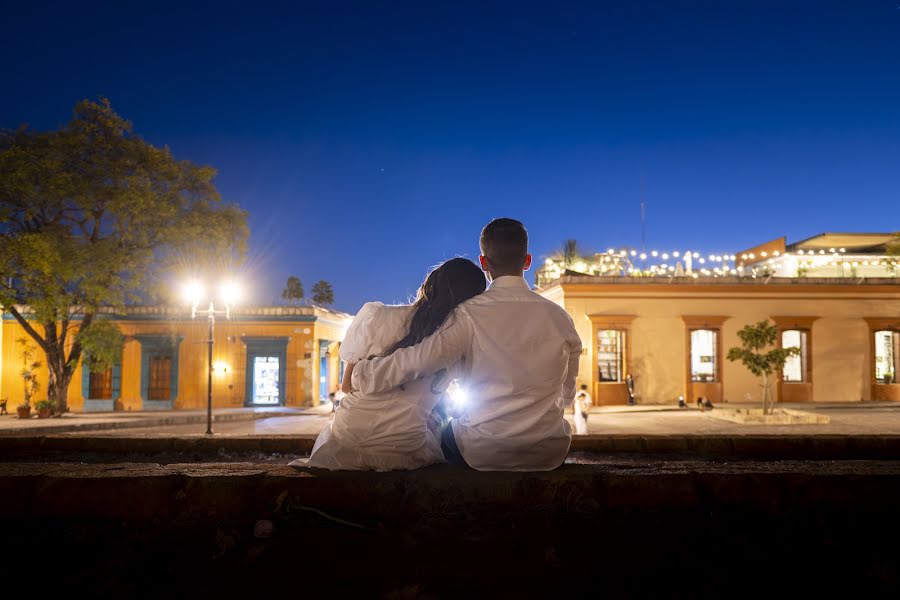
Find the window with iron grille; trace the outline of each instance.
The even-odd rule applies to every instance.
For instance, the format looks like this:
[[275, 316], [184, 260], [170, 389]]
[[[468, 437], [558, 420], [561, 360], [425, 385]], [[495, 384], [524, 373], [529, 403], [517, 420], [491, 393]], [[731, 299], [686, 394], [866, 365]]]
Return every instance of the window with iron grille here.
[[100, 372], [90, 372], [89, 377], [89, 399], [108, 400], [113, 399], [113, 378], [112, 367]]
[[150, 356], [149, 365], [149, 387], [148, 394], [149, 400], [163, 400], [167, 401], [171, 399], [171, 383], [172, 361], [171, 356], [165, 355]]

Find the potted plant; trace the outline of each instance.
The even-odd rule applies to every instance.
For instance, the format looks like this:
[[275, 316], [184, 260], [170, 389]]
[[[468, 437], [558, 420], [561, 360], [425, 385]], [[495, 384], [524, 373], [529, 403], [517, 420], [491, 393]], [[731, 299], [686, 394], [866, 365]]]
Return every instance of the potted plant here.
[[891, 384], [893, 380], [893, 373], [889, 372], [885, 372], [883, 376], [883, 383], [886, 384]]
[[32, 344], [26, 338], [22, 337], [17, 339], [17, 343], [20, 347], [20, 355], [23, 361], [23, 367], [20, 373], [23, 379], [23, 403], [17, 407], [17, 414], [19, 418], [30, 418], [31, 403], [32, 399], [40, 388], [36, 371], [41, 366], [41, 362], [33, 359], [38, 349]]
[[38, 418], [48, 418], [52, 416], [53, 408], [53, 403], [49, 400], [45, 400], [36, 401], [35, 408], [38, 413]]

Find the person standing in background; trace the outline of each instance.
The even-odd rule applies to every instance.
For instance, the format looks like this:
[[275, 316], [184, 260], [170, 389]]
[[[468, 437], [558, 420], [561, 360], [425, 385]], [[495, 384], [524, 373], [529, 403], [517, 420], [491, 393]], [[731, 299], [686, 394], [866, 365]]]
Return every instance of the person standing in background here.
[[587, 423], [590, 407], [592, 403], [592, 399], [587, 390], [588, 385], [582, 384], [580, 387], [580, 391], [576, 393], [574, 404], [574, 419], [576, 430], [576, 434], [584, 435], [588, 434], [588, 428]]
[[631, 406], [635, 405], [634, 384], [634, 380], [632, 375], [629, 372], [626, 376], [625, 381], [627, 389], [628, 397], [628, 405]]

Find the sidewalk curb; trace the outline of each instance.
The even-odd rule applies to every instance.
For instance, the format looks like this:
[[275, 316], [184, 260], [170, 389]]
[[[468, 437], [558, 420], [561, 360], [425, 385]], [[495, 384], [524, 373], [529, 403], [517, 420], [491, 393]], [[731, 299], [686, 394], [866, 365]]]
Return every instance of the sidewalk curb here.
[[[126, 420], [104, 422], [55, 424], [51, 423], [20, 428], [0, 429], [0, 438], [7, 437], [23, 437], [27, 436], [36, 437], [43, 435], [64, 433], [100, 431], [196, 424], [207, 422], [207, 414], [171, 415], [160, 417], [145, 417], [133, 415], [128, 416]], [[321, 414], [312, 410], [308, 412], [293, 411], [251, 412], [241, 412], [220, 414], [212, 413], [212, 423], [218, 423], [254, 420], [277, 417], [316, 416]]]
[[160, 437], [68, 436], [56, 436], [6, 437], [0, 438], [0, 462], [12, 462], [18, 460], [65, 460], [74, 455], [110, 455], [125, 459], [130, 456], [175, 455], [182, 462], [231, 454], [275, 454], [308, 455], [311, 451], [317, 435], [281, 436], [207, 436], [199, 434], [195, 436]]

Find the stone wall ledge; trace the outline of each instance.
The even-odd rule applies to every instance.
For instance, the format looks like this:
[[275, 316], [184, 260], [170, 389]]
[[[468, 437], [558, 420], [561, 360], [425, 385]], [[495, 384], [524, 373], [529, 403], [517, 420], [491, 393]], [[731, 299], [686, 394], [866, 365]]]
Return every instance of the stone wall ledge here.
[[[580, 452], [603, 455], [641, 455], [731, 460], [900, 460], [900, 435], [774, 435], [599, 435], [577, 436], [572, 439], [572, 460], [577, 461]], [[315, 440], [315, 435], [280, 436], [236, 435], [207, 437], [201, 434], [189, 436], [149, 435], [63, 435], [7, 436], [0, 437], [0, 461], [37, 460], [81, 461], [106, 460], [135, 460], [135, 454], [154, 458], [158, 462], [180, 462], [243, 454], [273, 454], [289, 456], [308, 455]]]
[[824, 509], [890, 511], [900, 503], [900, 461], [799, 461], [719, 463], [699, 461], [610, 460], [590, 465], [569, 464], [550, 472], [480, 472], [444, 465], [408, 472], [333, 472], [254, 463], [151, 464], [147, 463], [89, 464], [65, 463], [0, 463], [0, 495], [3, 499], [2, 518], [72, 518], [193, 520], [243, 518], [265, 519], [286, 511], [324, 510], [369, 527], [374, 523], [410, 523], [436, 511], [445, 514], [460, 512], [497, 515], [534, 511], [567, 514], [645, 511], [655, 512], [735, 509], [776, 514]]
[[[49, 574], [45, 560], [22, 560], [10, 577], [31, 581], [37, 590], [89, 590], [92, 597], [116, 599], [172, 596], [193, 598], [280, 597], [287, 592], [331, 598], [556, 598], [615, 593], [624, 597], [721, 597], [722, 593], [768, 597], [773, 592], [833, 597], [837, 588], [860, 597], [897, 597], [900, 461], [656, 461], [640, 457], [613, 457], [588, 465], [569, 464], [545, 473], [484, 473], [443, 465], [411, 472], [331, 472], [252, 463], [151, 464], [0, 463], [0, 521], [6, 545], [19, 556], [43, 557], [49, 550], [65, 557], [65, 567]], [[781, 570], [796, 576], [784, 578], [768, 572]]]

